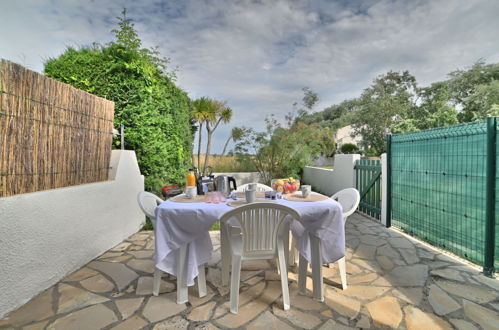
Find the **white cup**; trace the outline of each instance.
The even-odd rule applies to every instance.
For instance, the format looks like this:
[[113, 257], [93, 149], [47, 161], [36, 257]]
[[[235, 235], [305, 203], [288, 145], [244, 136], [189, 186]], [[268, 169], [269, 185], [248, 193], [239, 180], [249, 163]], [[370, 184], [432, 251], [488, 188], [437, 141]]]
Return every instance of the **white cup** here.
[[247, 188], [245, 189], [250, 190], [256, 190], [257, 188], [257, 183], [248, 183], [247, 186]]
[[245, 196], [246, 200], [247, 203], [251, 203], [255, 202], [256, 198], [256, 190], [251, 190], [247, 189], [245, 192]]
[[301, 188], [303, 198], [307, 198], [310, 195], [311, 191], [311, 185], [302, 185]]
[[194, 199], [197, 195], [197, 187], [195, 186], [187, 186], [186, 189], [186, 194], [187, 198], [192, 199]]

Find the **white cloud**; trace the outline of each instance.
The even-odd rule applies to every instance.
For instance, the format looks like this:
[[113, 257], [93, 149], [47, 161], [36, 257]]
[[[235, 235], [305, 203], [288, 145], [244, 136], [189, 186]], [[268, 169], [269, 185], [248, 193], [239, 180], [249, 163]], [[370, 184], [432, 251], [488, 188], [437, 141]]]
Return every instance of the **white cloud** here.
[[111, 29], [115, 27], [115, 18], [123, 7], [127, 7], [145, 46], [159, 46], [162, 53], [172, 59], [172, 67], [179, 66], [178, 84], [194, 98], [206, 95], [228, 101], [235, 114], [230, 125], [223, 126], [215, 133], [214, 150], [218, 151], [233, 125], [244, 125], [263, 130], [265, 116], [272, 113], [282, 118], [302, 96], [301, 88], [307, 86], [319, 93], [320, 101], [317, 110], [357, 95], [378, 75], [390, 70], [409, 70], [422, 85], [445, 79], [448, 72], [470, 65], [481, 57], [490, 62], [499, 62], [499, 45], [496, 40], [499, 29], [499, 1], [462, 0], [450, 1], [443, 0], [317, 1], [196, 1], [192, 0], [164, 1], [30, 1], [4, 1], [0, 15], [0, 30], [9, 32], [0, 34], [0, 56], [23, 64], [38, 71], [43, 69], [43, 59], [60, 54], [67, 45], [86, 45], [95, 41], [104, 43], [112, 39]]

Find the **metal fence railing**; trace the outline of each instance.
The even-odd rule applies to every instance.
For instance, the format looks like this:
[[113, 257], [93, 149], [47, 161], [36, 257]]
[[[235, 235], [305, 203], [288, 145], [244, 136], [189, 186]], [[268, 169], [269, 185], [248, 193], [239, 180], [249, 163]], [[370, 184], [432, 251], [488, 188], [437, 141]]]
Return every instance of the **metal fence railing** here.
[[497, 217], [495, 210], [498, 202], [495, 195], [495, 186], [499, 179], [496, 175], [496, 158], [499, 153], [496, 137], [496, 117], [487, 120], [411, 133], [388, 136], [388, 214], [387, 225], [392, 224], [435, 245], [442, 247], [476, 263], [484, 266], [484, 272], [490, 276], [499, 265], [499, 231]]
[[356, 161], [355, 168], [356, 184], [356, 188], [359, 192], [361, 196], [361, 199], [358, 210], [376, 219], [380, 220], [381, 214], [381, 160], [372, 160], [362, 159]]

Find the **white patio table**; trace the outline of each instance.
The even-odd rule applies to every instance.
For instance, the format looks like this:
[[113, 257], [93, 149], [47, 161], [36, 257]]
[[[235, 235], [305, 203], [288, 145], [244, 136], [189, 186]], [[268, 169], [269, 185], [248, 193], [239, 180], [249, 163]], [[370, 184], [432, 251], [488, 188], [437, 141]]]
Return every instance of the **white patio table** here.
[[[198, 266], [205, 264], [210, 260], [213, 248], [208, 229], [226, 212], [234, 208], [224, 203], [215, 204], [202, 202], [194, 203], [184, 203], [167, 200], [159, 205], [156, 209], [155, 242], [156, 246], [155, 261], [156, 267], [165, 272], [177, 276], [177, 303], [181, 304], [188, 301], [187, 287], [194, 285], [194, 280], [198, 273]], [[345, 244], [344, 226], [341, 205], [337, 202], [329, 198], [318, 202], [298, 202], [281, 199], [274, 202], [294, 208], [301, 216], [303, 226], [295, 221], [291, 224], [291, 229], [296, 239], [296, 247], [311, 264], [312, 269], [320, 269], [320, 275], [313, 278], [320, 278], [320, 283], [313, 283], [314, 298], [323, 302], [322, 264], [334, 262], [344, 256]], [[311, 249], [316, 252], [311, 254]], [[311, 258], [312, 254], [317, 258]]]

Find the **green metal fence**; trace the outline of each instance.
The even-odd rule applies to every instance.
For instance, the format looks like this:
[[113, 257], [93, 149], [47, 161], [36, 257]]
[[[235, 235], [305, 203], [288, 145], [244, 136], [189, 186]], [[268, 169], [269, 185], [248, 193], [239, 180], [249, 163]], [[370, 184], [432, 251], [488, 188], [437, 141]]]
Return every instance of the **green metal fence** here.
[[487, 120], [388, 137], [388, 215], [387, 224], [392, 224], [435, 245], [442, 247], [476, 263], [484, 266], [484, 272], [489, 275], [499, 266], [499, 229], [495, 209], [499, 202], [495, 196], [495, 186], [499, 179], [496, 175], [496, 158], [499, 153], [496, 137], [496, 117]]
[[355, 165], [356, 175], [356, 187], [362, 197], [359, 205], [359, 211], [364, 213], [379, 220], [381, 216], [381, 164], [380, 160], [357, 160]]

